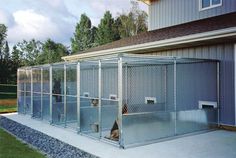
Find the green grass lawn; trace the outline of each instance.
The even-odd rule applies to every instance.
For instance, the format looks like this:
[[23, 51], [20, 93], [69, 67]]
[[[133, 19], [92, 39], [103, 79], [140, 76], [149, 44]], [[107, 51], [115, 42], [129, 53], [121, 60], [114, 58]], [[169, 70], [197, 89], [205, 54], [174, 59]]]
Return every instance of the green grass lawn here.
[[0, 158], [44, 158], [44, 156], [40, 153], [34, 149], [30, 148], [27, 144], [21, 142], [11, 135], [4, 131], [0, 128]]
[[12, 106], [11, 104], [11, 106], [7, 105], [0, 105], [0, 113], [4, 113], [15, 112], [17, 111], [17, 106], [15, 105]]

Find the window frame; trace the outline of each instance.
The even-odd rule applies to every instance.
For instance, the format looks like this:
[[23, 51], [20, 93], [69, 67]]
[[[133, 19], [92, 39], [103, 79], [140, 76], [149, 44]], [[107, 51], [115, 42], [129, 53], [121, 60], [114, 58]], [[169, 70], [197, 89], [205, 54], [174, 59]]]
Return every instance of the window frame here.
[[223, 2], [222, 1], [224, 0], [220, 0], [220, 3], [218, 4], [212, 4], [212, 1], [214, 0], [210, 0], [210, 6], [208, 7], [203, 8], [202, 3], [203, 0], [199, 0], [199, 11], [201, 11], [211, 9], [213, 8], [222, 6]]

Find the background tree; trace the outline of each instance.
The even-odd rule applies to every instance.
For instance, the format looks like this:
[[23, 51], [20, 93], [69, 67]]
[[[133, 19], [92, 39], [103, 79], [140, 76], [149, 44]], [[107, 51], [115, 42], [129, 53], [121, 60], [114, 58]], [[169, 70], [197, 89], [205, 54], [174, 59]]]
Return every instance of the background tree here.
[[9, 59], [10, 58], [10, 54], [9, 50], [10, 52], [8, 43], [6, 40], [3, 50], [3, 55], [4, 59]]
[[14, 45], [12, 50], [11, 57], [11, 58], [13, 62], [18, 63], [20, 59], [20, 50], [16, 48], [18, 47], [15, 45]]
[[68, 49], [62, 44], [61, 43], [57, 43], [53, 41], [50, 39], [49, 39], [43, 44], [42, 48], [42, 52], [39, 56], [36, 61], [38, 62], [36, 63], [43, 64], [48, 64], [62, 61], [61, 57], [68, 55], [69, 53]]
[[9, 83], [11, 80], [11, 75], [13, 70], [12, 69], [12, 65], [13, 65], [9, 57], [10, 56], [8, 42], [6, 41], [7, 33], [7, 28], [4, 24], [0, 24], [0, 83]]
[[12, 62], [11, 67], [10, 81], [13, 85], [14, 84], [16, 83], [17, 75], [17, 69], [22, 66], [21, 64], [20, 55], [20, 51], [18, 50], [16, 45], [14, 45], [11, 53], [11, 64]]
[[7, 28], [4, 24], [0, 24], [0, 59], [4, 58], [3, 57], [3, 47], [5, 43], [5, 40], [7, 36]]
[[91, 40], [92, 44], [91, 42], [91, 47], [95, 47], [98, 46], [98, 42], [97, 44], [95, 41], [97, 30], [98, 28], [94, 26], [93, 26], [91, 30]]
[[147, 18], [148, 16], [146, 12], [141, 10], [140, 9], [138, 4], [139, 3], [135, 1], [131, 1], [132, 8], [131, 9], [129, 13], [123, 13], [117, 18], [121, 20], [121, 24], [119, 28], [119, 32], [122, 39], [123, 38], [133, 36], [139, 34], [139, 33], [147, 31]]
[[71, 42], [72, 54], [76, 52], [78, 52], [94, 47], [108, 43], [113, 42], [113, 41], [132, 36], [139, 34], [139, 33], [147, 31], [147, 13], [139, 8], [138, 2], [134, 1], [131, 1], [131, 3], [132, 7], [128, 13], [124, 13], [120, 14], [119, 15], [115, 20], [110, 12], [111, 11], [106, 11], [97, 28], [93, 26], [92, 27], [91, 20], [84, 14], [82, 14], [79, 23], [77, 23], [75, 31], [74, 36], [75, 37], [71, 38]]
[[38, 41], [34, 39], [33, 39], [29, 41], [23, 40], [23, 42], [19, 42], [17, 45], [18, 49], [20, 53], [20, 60], [22, 61], [22, 65], [26, 66], [30, 66], [38, 64], [36, 59], [37, 59], [40, 54], [42, 51], [42, 42]]
[[94, 42], [93, 39], [94, 41], [93, 35], [96, 30], [95, 28], [90, 28], [92, 27], [91, 22], [91, 20], [85, 15], [87, 14], [82, 14], [80, 18], [80, 21], [81, 22], [77, 23], [75, 31], [74, 36], [75, 37], [71, 38], [71, 42], [72, 54], [78, 51], [82, 51], [87, 49], [91, 47]]
[[95, 41], [98, 45], [102, 45], [120, 39], [119, 33], [118, 31], [111, 13], [109, 12], [111, 11], [106, 11], [98, 26], [97, 35], [96, 33]]

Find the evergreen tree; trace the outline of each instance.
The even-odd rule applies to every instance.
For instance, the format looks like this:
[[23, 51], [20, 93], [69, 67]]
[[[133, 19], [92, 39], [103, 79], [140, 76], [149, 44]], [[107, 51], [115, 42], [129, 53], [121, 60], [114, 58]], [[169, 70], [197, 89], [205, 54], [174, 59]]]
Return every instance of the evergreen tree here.
[[117, 28], [115, 24], [114, 20], [111, 13], [109, 12], [111, 11], [106, 11], [98, 26], [97, 35], [96, 33], [95, 43], [99, 43], [97, 44], [101, 45], [112, 42], [113, 41], [120, 39], [120, 37], [117, 31], [116, 32]]
[[[72, 53], [74, 53], [80, 51], [87, 50], [85, 49], [91, 48], [93, 42], [93, 38], [92, 33], [95, 33], [91, 31], [93, 30], [92, 29], [91, 20], [85, 15], [87, 14], [82, 14], [79, 23], [77, 23], [75, 31], [74, 36], [75, 37], [71, 38], [71, 43]], [[93, 31], [95, 31], [94, 29]]]
[[68, 55], [69, 53], [68, 49], [62, 44], [61, 43], [57, 43], [53, 41], [50, 39], [48, 39], [43, 45], [42, 50], [42, 54], [37, 58], [36, 62], [40, 64], [48, 64], [62, 61], [61, 57]]
[[96, 35], [97, 31], [97, 27], [93, 26], [91, 30], [91, 47], [94, 47], [98, 46], [98, 43], [95, 42]]
[[7, 41], [6, 40], [3, 52], [4, 59], [9, 59], [10, 57], [9, 46]]
[[20, 66], [21, 68], [20, 57], [20, 50], [16, 47], [18, 46], [14, 45], [11, 53], [11, 64], [12, 62], [11, 67], [10, 82], [14, 84], [15, 82], [16, 84], [17, 74], [17, 70]]
[[4, 24], [0, 24], [0, 59], [4, 58], [3, 57], [3, 49], [5, 42], [5, 40], [7, 36], [7, 28]]
[[13, 62], [18, 63], [20, 58], [20, 50], [18, 50], [16, 45], [14, 45], [12, 50], [11, 57], [11, 58]]

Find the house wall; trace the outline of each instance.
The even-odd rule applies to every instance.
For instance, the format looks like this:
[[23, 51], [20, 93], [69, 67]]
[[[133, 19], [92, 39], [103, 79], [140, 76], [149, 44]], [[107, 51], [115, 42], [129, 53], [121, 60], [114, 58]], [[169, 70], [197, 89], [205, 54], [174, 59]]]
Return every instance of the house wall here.
[[[235, 125], [235, 96], [234, 83], [235, 85], [234, 76], [234, 45], [233, 43], [231, 44], [224, 44], [212, 45], [195, 47], [189, 48], [185, 48], [172, 50], [155, 52], [149, 54], [168, 56], [179, 56], [189, 58], [211, 59], [215, 59], [220, 60], [220, 122], [221, 124], [230, 125]], [[183, 92], [181, 93], [185, 93], [187, 92]]]
[[205, 10], [201, 11], [199, 11], [199, 0], [159, 0], [152, 2], [152, 3], [149, 7], [149, 30], [153, 30], [179, 24], [197, 20], [215, 16], [232, 12], [236, 12], [236, 1], [234, 0], [222, 0], [222, 6]]

